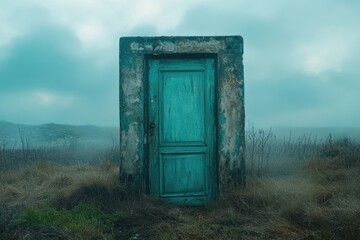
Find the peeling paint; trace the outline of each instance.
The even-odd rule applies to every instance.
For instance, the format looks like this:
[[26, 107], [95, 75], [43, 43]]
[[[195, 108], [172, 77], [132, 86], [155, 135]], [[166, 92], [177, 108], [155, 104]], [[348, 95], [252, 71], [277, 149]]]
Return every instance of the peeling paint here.
[[139, 45], [141, 44], [134, 42], [130, 44], [130, 46], [131, 50], [136, 52], [137, 51], [141, 51], [145, 49]]
[[138, 165], [139, 159], [137, 152], [138, 148], [139, 140], [137, 133], [138, 129], [138, 125], [135, 121], [134, 123], [131, 123], [128, 130], [122, 130], [121, 133], [121, 140], [122, 138], [121, 147], [121, 155], [122, 159], [127, 159], [121, 164], [122, 170], [121, 168], [121, 172], [124, 172], [128, 174], [134, 174], [134, 166]]

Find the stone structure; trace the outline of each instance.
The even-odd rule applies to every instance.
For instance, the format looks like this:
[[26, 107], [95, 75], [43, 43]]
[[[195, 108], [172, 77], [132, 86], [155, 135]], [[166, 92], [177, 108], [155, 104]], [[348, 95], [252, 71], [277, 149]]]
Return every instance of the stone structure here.
[[153, 58], [158, 59], [164, 58], [169, 59], [176, 59], [209, 58], [214, 60], [215, 72], [215, 118], [216, 134], [214, 151], [216, 170], [214, 176], [209, 176], [216, 179], [216, 187], [215, 192], [221, 192], [232, 186], [244, 184], [245, 180], [245, 168], [244, 149], [245, 145], [244, 126], [245, 115], [244, 104], [243, 45], [243, 39], [239, 36], [210, 36], [206, 37], [120, 37], [120, 136], [121, 151], [120, 168], [120, 181], [126, 183], [132, 191], [143, 192], [149, 191], [149, 145], [148, 92], [149, 81], [148, 76], [148, 61]]

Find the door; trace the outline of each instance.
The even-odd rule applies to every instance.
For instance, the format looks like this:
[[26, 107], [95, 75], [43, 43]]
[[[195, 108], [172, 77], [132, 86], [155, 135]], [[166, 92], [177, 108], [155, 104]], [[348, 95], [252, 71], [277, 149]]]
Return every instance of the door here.
[[215, 138], [216, 134], [215, 125], [215, 92], [214, 59], [161, 59], [159, 60], [149, 60], [149, 87], [148, 128], [149, 154], [149, 187], [151, 195], [160, 197], [170, 202], [194, 205], [206, 203], [213, 198], [216, 184]]

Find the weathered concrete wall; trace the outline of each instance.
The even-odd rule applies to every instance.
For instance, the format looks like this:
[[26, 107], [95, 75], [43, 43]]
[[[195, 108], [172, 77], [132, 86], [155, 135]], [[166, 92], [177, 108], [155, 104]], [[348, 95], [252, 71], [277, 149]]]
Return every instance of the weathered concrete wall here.
[[145, 112], [145, 93], [147, 84], [146, 79], [146, 56], [153, 55], [190, 54], [213, 54], [217, 62], [216, 80], [217, 84], [217, 151], [219, 190], [222, 191], [229, 187], [245, 183], [245, 164], [244, 153], [245, 145], [244, 124], [245, 120], [244, 101], [244, 82], [242, 56], [243, 52], [243, 39], [239, 36], [219, 36], [217, 37], [125, 37], [120, 39], [120, 128], [121, 134], [120, 139], [121, 143], [120, 180], [127, 183], [130, 188], [136, 191], [142, 191], [146, 189], [147, 164], [146, 159], [146, 139], [144, 126], [146, 117]]

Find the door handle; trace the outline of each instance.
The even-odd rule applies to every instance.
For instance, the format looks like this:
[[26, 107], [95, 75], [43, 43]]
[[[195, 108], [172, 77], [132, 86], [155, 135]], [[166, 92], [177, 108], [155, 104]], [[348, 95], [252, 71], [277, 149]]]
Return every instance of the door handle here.
[[154, 139], [155, 129], [155, 124], [154, 123], [150, 123], [150, 137], [151, 143], [152, 143]]

